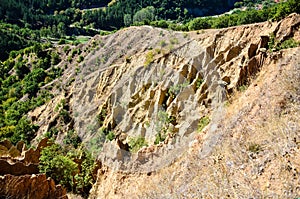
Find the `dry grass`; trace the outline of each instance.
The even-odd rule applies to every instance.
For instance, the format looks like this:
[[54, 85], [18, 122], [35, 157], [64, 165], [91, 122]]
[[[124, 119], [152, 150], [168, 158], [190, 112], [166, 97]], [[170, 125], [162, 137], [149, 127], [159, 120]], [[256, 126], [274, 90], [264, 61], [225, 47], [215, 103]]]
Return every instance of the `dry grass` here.
[[[300, 64], [299, 60], [293, 58], [300, 52], [294, 49], [285, 51], [286, 58], [279, 64], [269, 60], [270, 64], [265, 66], [257, 78], [252, 83], [245, 92], [237, 93], [226, 109], [225, 117], [216, 124], [217, 128], [216, 132], [220, 134], [220, 140], [216, 146], [212, 147], [211, 153], [204, 158], [199, 155], [201, 151], [204, 140], [199, 140], [179, 159], [169, 166], [150, 174], [129, 174], [123, 179], [124, 174], [119, 173], [107, 172], [103, 178], [102, 186], [106, 186], [107, 191], [110, 187], [110, 180], [113, 184], [113, 188], [108, 197], [117, 198], [125, 198], [129, 196], [133, 198], [229, 198], [300, 198], [300, 192]], [[198, 139], [202, 139], [200, 135]]]
[[[295, 59], [287, 65], [272, 64], [262, 71], [260, 75], [245, 92], [237, 93], [232, 102], [227, 108], [227, 114], [225, 120], [219, 123], [219, 129], [223, 135], [221, 144], [215, 147], [208, 158], [201, 159], [197, 153], [188, 154], [170, 167], [162, 170], [141, 188], [140, 198], [263, 198], [298, 198], [300, 194], [300, 102], [299, 98], [300, 84], [300, 66]], [[200, 144], [196, 151], [201, 150]]]

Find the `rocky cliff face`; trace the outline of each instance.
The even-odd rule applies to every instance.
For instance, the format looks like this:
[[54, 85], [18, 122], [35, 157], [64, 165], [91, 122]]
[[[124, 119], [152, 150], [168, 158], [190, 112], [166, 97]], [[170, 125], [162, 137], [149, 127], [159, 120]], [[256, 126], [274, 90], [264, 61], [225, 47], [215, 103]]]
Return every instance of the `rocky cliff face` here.
[[[243, 103], [228, 115], [224, 103], [238, 103], [233, 100], [237, 90], [242, 90], [253, 85], [253, 81], [264, 71], [267, 76], [268, 68], [282, 62], [288, 65], [292, 63], [291, 53], [296, 54], [300, 51], [269, 52], [269, 42], [281, 43], [290, 38], [299, 41], [299, 31], [300, 19], [299, 15], [292, 15], [280, 22], [268, 22], [216, 30], [210, 30], [186, 33], [169, 31], [150, 27], [131, 27], [105, 37], [96, 36], [88, 44], [78, 46], [84, 58], [83, 62], [76, 60], [59, 63], [67, 66], [63, 76], [56, 84], [56, 88], [61, 88], [51, 102], [33, 111], [30, 115], [40, 127], [39, 136], [55, 127], [61, 131], [56, 140], [61, 140], [69, 129], [74, 129], [87, 145], [108, 168], [101, 171], [91, 197], [97, 198], [124, 197], [130, 194], [128, 186], [121, 188], [122, 184], [130, 186], [133, 181], [139, 181], [135, 185], [140, 196], [150, 196], [157, 184], [166, 183], [163, 187], [167, 189], [166, 198], [190, 191], [180, 183], [187, 180], [174, 180], [179, 176], [183, 179], [187, 172], [179, 169], [180, 164], [187, 168], [191, 163], [188, 158], [208, 158], [201, 164], [209, 165], [215, 149], [219, 146], [224, 136], [223, 129], [240, 129], [240, 133], [230, 135], [240, 137], [244, 129], [235, 127], [242, 124], [239, 118], [250, 116], [259, 120], [266, 116], [251, 115], [254, 107], [259, 111], [262, 105], [255, 105], [246, 97], [245, 101], [253, 105], [245, 107]], [[129, 141], [143, 137], [148, 146], [141, 149], [134, 155], [128, 149]], [[63, 108], [72, 113], [63, 120], [55, 109], [63, 101]], [[158, 172], [149, 185], [144, 185], [153, 173], [166, 168], [171, 170], [162, 170], [165, 174]], [[194, 142], [198, 148], [192, 156], [186, 155], [186, 151], [191, 149]], [[104, 135], [112, 131], [115, 137], [112, 141], [106, 140]], [[173, 181], [180, 184], [176, 191], [165, 186], [174, 186]], [[269, 93], [265, 86], [261, 86], [257, 92]], [[264, 84], [269, 85], [281, 73], [275, 73], [274, 79]], [[227, 184], [232, 191], [238, 188], [232, 184]], [[167, 180], [167, 172], [173, 173], [171, 179]], [[183, 172], [178, 174], [171, 168], [176, 168]], [[165, 136], [164, 142], [158, 142], [162, 136]], [[256, 95], [255, 102], [260, 104], [260, 100]], [[297, 176], [300, 168], [295, 166]], [[196, 180], [197, 172], [191, 177]], [[216, 176], [223, 180], [226, 176]], [[164, 178], [160, 183], [159, 176]], [[264, 104], [270, 99], [266, 97]], [[252, 123], [247, 127], [252, 128]], [[216, 181], [215, 186], [220, 186]], [[273, 34], [275, 39], [269, 36]], [[279, 87], [275, 93], [279, 93]], [[231, 118], [226, 122], [227, 117]]]
[[32, 175], [26, 175], [18, 176], [8, 175], [0, 176], [0, 198], [15, 198], [17, 199], [32, 198], [50, 199], [55, 198], [64, 198], [64, 199], [68, 198], [66, 194], [66, 190], [60, 185], [56, 185], [53, 179], [47, 178], [45, 174], [40, 174], [36, 175], [34, 174]]
[[36, 150], [31, 149], [27, 150], [25, 145], [23, 142], [19, 142], [16, 146], [12, 145], [9, 141], [5, 140], [0, 142], [0, 198], [16, 198], [20, 199], [27, 198], [39, 198], [43, 199], [58, 198], [67, 198], [66, 193], [66, 189], [59, 185], [55, 185], [55, 181], [50, 178], [47, 178], [45, 174], [39, 174], [38, 164], [41, 150], [47, 146], [47, 139], [43, 139], [39, 144]]

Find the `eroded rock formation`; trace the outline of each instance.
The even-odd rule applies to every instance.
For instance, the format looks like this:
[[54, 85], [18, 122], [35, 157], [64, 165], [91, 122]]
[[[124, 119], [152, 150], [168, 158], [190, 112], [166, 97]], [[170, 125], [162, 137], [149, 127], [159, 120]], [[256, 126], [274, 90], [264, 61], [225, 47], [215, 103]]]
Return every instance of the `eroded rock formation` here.
[[18, 176], [10, 175], [0, 176], [0, 198], [10, 198], [23, 199], [27, 198], [46, 199], [51, 199], [58, 198], [67, 199], [66, 191], [63, 187], [59, 185], [55, 185], [55, 183], [51, 178], [47, 178], [45, 174], [36, 174], [38, 175], [32, 174], [34, 175], [26, 175]]
[[40, 141], [38, 146], [35, 150], [31, 148], [32, 149], [27, 150], [24, 142], [19, 142], [16, 146], [12, 145], [10, 141], [6, 140], [0, 142], [0, 198], [14, 198], [19, 199], [32, 198], [43, 199], [64, 198], [68, 198], [66, 195], [66, 189], [59, 185], [55, 185], [55, 182], [51, 178], [47, 178], [45, 174], [39, 174], [38, 164], [41, 150], [48, 145], [48, 139], [46, 138]]
[[[81, 49], [84, 60], [80, 64], [74, 60], [70, 63], [61, 61], [61, 67], [66, 66], [63, 77], [56, 82], [56, 96], [47, 104], [31, 112], [30, 115], [40, 127], [39, 132], [40, 136], [53, 128], [61, 130], [56, 139], [61, 142], [67, 131], [74, 129], [85, 143], [112, 172], [106, 175], [111, 175], [111, 185], [127, 177], [126, 172], [132, 173], [136, 172], [151, 175], [157, 171], [169, 166], [180, 157], [193, 142], [199, 124], [203, 118], [209, 118], [211, 122], [209, 126], [202, 129], [199, 153], [202, 158], [209, 157], [216, 146], [221, 143], [223, 135], [220, 122], [226, 118], [224, 103], [238, 90], [242, 90], [248, 87], [257, 76], [261, 70], [282, 60], [282, 51], [273, 52], [269, 45], [271, 41], [276, 45], [290, 38], [299, 41], [299, 34], [300, 19], [299, 15], [294, 14], [279, 22], [267, 22], [215, 30], [209, 30], [185, 33], [159, 29], [147, 26], [126, 28], [108, 36], [96, 36], [87, 44], [75, 47]], [[128, 145], [131, 138], [144, 137], [149, 147], [143, 147], [135, 154], [130, 154]], [[100, 197], [103, 190], [100, 186], [106, 184], [104, 172], [99, 172], [98, 181], [94, 188], [94, 198]], [[71, 113], [67, 119], [62, 118], [55, 108], [64, 101], [63, 108]], [[116, 138], [111, 141], [106, 140], [102, 133], [114, 132]], [[166, 132], [166, 139], [162, 142], [154, 144], [160, 132]], [[108, 194], [113, 197], [115, 192], [108, 190]], [[115, 175], [116, 169], [121, 172]]]

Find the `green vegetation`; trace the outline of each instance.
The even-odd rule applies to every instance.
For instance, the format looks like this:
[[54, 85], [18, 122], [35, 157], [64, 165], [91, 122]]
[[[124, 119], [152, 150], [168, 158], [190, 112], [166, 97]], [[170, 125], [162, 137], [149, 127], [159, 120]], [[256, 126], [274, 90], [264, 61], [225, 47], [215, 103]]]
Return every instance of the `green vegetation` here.
[[177, 84], [170, 87], [168, 91], [168, 95], [172, 97], [174, 97], [179, 94], [182, 90], [188, 86], [190, 84], [187, 82], [185, 82], [181, 84]]
[[84, 60], [84, 58], [81, 54], [78, 58], [77, 62], [80, 63]]
[[7, 138], [15, 144], [20, 140], [24, 140], [28, 145], [35, 136], [35, 132], [38, 130], [38, 126], [32, 124], [30, 120], [26, 116], [29, 111], [44, 104], [46, 102], [54, 96], [46, 89], [41, 89], [41, 87], [59, 77], [62, 73], [62, 69], [54, 67], [60, 62], [59, 55], [53, 50], [49, 50], [49, 44], [44, 44], [42, 45], [37, 43], [32, 46], [19, 51], [11, 51], [9, 57], [6, 61], [0, 63], [0, 99], [1, 103], [0, 110], [0, 140]]
[[[227, 11], [234, 6], [226, 1], [216, 0], [213, 2], [207, 0], [185, 1], [170, 1], [166, 0], [158, 1], [139, 1], [133, 0], [117, 1], [107, 6], [110, 1], [100, 1], [94, 0], [90, 1], [84, 0], [79, 1], [75, 0], [50, 1], [29, 1], [3, 0], [0, 11], [0, 20], [10, 23], [14, 23], [22, 27], [26, 26], [35, 30], [40, 30], [40, 36], [47, 37], [63, 37], [66, 35], [92, 35], [99, 33], [94, 29], [109, 30], [116, 30], [125, 26], [146, 24], [164, 28], [168, 28], [178, 30], [196, 30], [208, 28], [217, 28], [248, 23], [263, 21], [270, 19], [279, 19], [293, 12], [299, 12], [299, 2], [295, 0], [290, 0], [277, 4], [272, 1], [250, 1], [246, 0], [242, 1], [234, 1], [236, 7], [247, 6], [248, 8], [245, 12], [238, 10], [231, 15], [226, 15], [214, 18], [193, 19], [196, 17], [216, 15]], [[256, 10], [257, 3], [262, 3], [262, 10]], [[89, 9], [89, 8], [100, 7], [97, 9]]]
[[14, 50], [19, 50], [33, 45], [40, 41], [40, 36], [38, 31], [34, 31], [29, 29], [30, 28], [21, 28], [18, 26], [4, 23], [0, 23], [0, 39], [1, 37], [0, 44], [1, 53], [0, 56], [0, 62], [2, 59], [2, 61], [8, 58], [11, 51]]
[[277, 51], [283, 49], [292, 48], [300, 46], [300, 42], [295, 41], [293, 38], [288, 38], [290, 39], [285, 40], [281, 43], [275, 39], [275, 35], [273, 34], [271, 34], [270, 37], [270, 39], [268, 43], [269, 51], [274, 52], [272, 51]]
[[278, 50], [284, 49], [293, 48], [300, 46], [300, 42], [295, 41], [293, 38], [289, 38], [291, 39], [288, 39], [282, 42], [279, 46]]
[[51, 145], [43, 149], [41, 153], [39, 166], [40, 172], [45, 174], [55, 180], [56, 183], [60, 183], [70, 191], [80, 194], [87, 198], [90, 189], [95, 181], [92, 174], [93, 174], [95, 167], [95, 163], [91, 155], [85, 148], [81, 146], [76, 149], [71, 145], [68, 144], [63, 146], [59, 145], [60, 144], [51, 143]]
[[249, 151], [253, 153], [257, 153], [262, 150], [261, 145], [254, 143], [250, 143], [248, 148], [248, 152]]
[[148, 146], [146, 139], [143, 137], [139, 136], [139, 137], [132, 138], [130, 139], [128, 145], [129, 143], [130, 151], [134, 153], [135, 153], [144, 146]]
[[275, 4], [275, 1], [273, 0], [241, 0], [243, 1], [239, 1], [234, 4], [236, 8], [237, 7], [247, 7], [248, 9], [252, 9], [259, 5], [259, 4], [263, 6], [261, 7], [269, 7]]
[[198, 125], [198, 132], [201, 132], [210, 122], [210, 120], [208, 116], [204, 116], [206, 117], [202, 117], [199, 122]]
[[[58, 1], [50, 0], [41, 0], [43, 1], [31, 0], [20, 1], [14, 0], [4, 0], [1, 2], [0, 15], [0, 20], [7, 22], [30, 27], [33, 29], [40, 29], [43, 36], [59, 37], [63, 37], [64, 35], [95, 34], [93, 29], [112, 30], [131, 25], [135, 23], [148, 23], [154, 19], [165, 20], [169, 19], [173, 20], [182, 21], [197, 16], [218, 14], [228, 10], [234, 6], [221, 0], [215, 0], [213, 5], [209, 0], [181, 1], [172, 1], [166, 0], [158, 1], [154, 0], [150, 1], [141, 1], [131, 0], [117, 1], [109, 4], [110, 0], [62, 0]], [[217, 10], [215, 5], [218, 5]]]
[[197, 30], [211, 28], [223, 28], [231, 26], [254, 23], [259, 22], [270, 20], [279, 20], [294, 12], [299, 14], [300, 10], [300, 2], [296, 0], [287, 0], [289, 1], [278, 3], [271, 6], [266, 6], [260, 10], [250, 8], [245, 11], [240, 11], [236, 13], [231, 14], [227, 14], [217, 17], [213, 17], [197, 18], [192, 20], [187, 24], [188, 30]]
[[69, 145], [74, 147], [75, 149], [79, 147], [81, 143], [81, 139], [78, 135], [74, 130], [71, 130], [67, 132], [67, 134], [64, 139], [63, 142], [65, 145]]
[[163, 111], [159, 111], [158, 114], [158, 121], [155, 128], [156, 132], [157, 132], [156, 137], [154, 144], [158, 144], [166, 139], [168, 133], [173, 133], [168, 131], [170, 131], [170, 124], [174, 122], [175, 122], [175, 118], [169, 115], [167, 112]]
[[109, 131], [106, 136], [106, 139], [110, 141], [114, 140], [116, 137], [115, 133], [113, 131]]
[[197, 78], [196, 87], [197, 89], [200, 88], [200, 87], [204, 81], [203, 79], [199, 78], [198, 80]]
[[248, 86], [246, 85], [242, 85], [238, 87], [238, 91], [243, 92], [247, 90]]
[[152, 50], [150, 51], [146, 54], [146, 58], [144, 64], [145, 67], [149, 66], [154, 60], [154, 54]]
[[[215, 17], [193, 18], [195, 17], [221, 13], [232, 7], [226, 1], [216, 0], [212, 2], [207, 0], [185, 1], [138, 1], [132, 0], [116, 1], [107, 6], [110, 1], [86, 0], [62, 0], [58, 1], [48, 0], [26, 0], [22, 1], [12, 0], [2, 0], [0, 10], [0, 103], [0, 140], [8, 139], [14, 144], [23, 139], [28, 146], [36, 136], [39, 126], [34, 124], [28, 116], [29, 112], [46, 103], [53, 97], [51, 83], [62, 75], [64, 69], [67, 65], [61, 68], [59, 64], [64, 54], [66, 55], [66, 60], [75, 64], [74, 69], [77, 74], [81, 72], [78, 65], [84, 61], [84, 57], [80, 49], [70, 46], [85, 43], [90, 39], [89, 35], [101, 34], [106, 35], [125, 26], [136, 25], [148, 25], [182, 31], [199, 30], [198, 34], [208, 28], [220, 28], [269, 20], [279, 20], [293, 12], [299, 13], [300, 3], [296, 0], [289, 0], [276, 4], [266, 1], [253, 1], [245, 0], [236, 4], [237, 7], [248, 6], [245, 11], [236, 10], [232, 13]], [[73, 129], [66, 131], [62, 146], [53, 143], [42, 151], [39, 165], [40, 171], [53, 178], [58, 183], [62, 183], [68, 190], [87, 196], [94, 180], [92, 176], [95, 164], [91, 154], [84, 148], [78, 135]], [[102, 128], [108, 111], [104, 107], [97, 117], [97, 121], [89, 126], [86, 131], [94, 135], [87, 146], [95, 156], [101, 151], [104, 142], [115, 140], [116, 134], [109, 128]], [[174, 133], [171, 127], [176, 124], [175, 118], [164, 111], [158, 111], [158, 120], [155, 127], [157, 132], [154, 143], [158, 144]], [[165, 53], [163, 48], [168, 47], [171, 51], [178, 42], [177, 38], [170, 38], [169, 41], [162, 40], [157, 49], [151, 50], [146, 54], [144, 65], [149, 66], [154, 60], [155, 55]], [[63, 98], [55, 108], [61, 126], [67, 124], [72, 121], [68, 104]], [[300, 44], [291, 38], [282, 42], [276, 41], [275, 36], [271, 34], [269, 45], [270, 51], [296, 47]], [[144, 137], [136, 137], [129, 140], [130, 151], [136, 152], [141, 148], [148, 145]], [[176, 97], [189, 83], [185, 82], [170, 87], [167, 94], [171, 97]], [[54, 138], [63, 131], [57, 124], [46, 133], [47, 137]], [[207, 116], [200, 119], [198, 127], [199, 133], [209, 124], [210, 120]], [[253, 144], [249, 146], [249, 151], [257, 153], [262, 148], [258, 145]], [[97, 58], [97, 63], [104, 63], [108, 61], [109, 56]], [[260, 10], [255, 9], [255, 3], [262, 3], [264, 7]], [[203, 80], [199, 79], [196, 83], [197, 89], [202, 85]], [[103, 47], [103, 43], [95, 43], [93, 47]], [[247, 86], [240, 86], [239, 91], [247, 90]], [[59, 44], [61, 51], [55, 49], [53, 45]], [[165, 73], [164, 69], [159, 72], [162, 77]], [[127, 64], [131, 58], [125, 57]], [[81, 113], [74, 113], [76, 118]], [[70, 84], [76, 80], [72, 77]], [[56, 85], [57, 89], [61, 89], [60, 85]], [[164, 36], [163, 30], [159, 36]], [[189, 34], [184, 34], [185, 39]]]
[[[269, 1], [250, 1], [246, 0], [236, 3], [237, 7], [247, 5], [248, 7], [246, 11], [236, 10], [231, 14], [227, 14], [216, 17], [194, 18], [201, 16], [209, 16], [227, 11], [234, 6], [229, 5], [227, 1], [216, 0], [213, 2], [207, 0], [187, 1], [141, 1], [131, 0], [117, 1], [107, 6], [110, 1], [84, 0], [62, 0], [57, 2], [52, 0], [42, 1], [30, 0], [32, 1], [2, 0], [0, 10], [0, 35], [2, 39], [0, 42], [0, 49], [4, 52], [0, 56], [0, 60], [4, 60], [8, 58], [8, 54], [13, 50], [19, 50], [25, 47], [31, 46], [38, 42], [46, 40], [59, 43], [57, 44], [71, 43], [76, 45], [87, 41], [89, 37], [73, 37], [79, 35], [92, 36], [99, 33], [102, 35], [108, 34], [125, 26], [136, 25], [150, 25], [158, 27], [184, 31], [205, 29], [210, 28], [220, 28], [269, 20], [280, 20], [289, 14], [294, 12], [299, 13], [300, 7], [299, 1], [295, 0], [287, 0], [276, 4]], [[256, 4], [261, 2], [263, 5], [261, 10], [257, 9]], [[102, 7], [95, 9], [88, 8]]]

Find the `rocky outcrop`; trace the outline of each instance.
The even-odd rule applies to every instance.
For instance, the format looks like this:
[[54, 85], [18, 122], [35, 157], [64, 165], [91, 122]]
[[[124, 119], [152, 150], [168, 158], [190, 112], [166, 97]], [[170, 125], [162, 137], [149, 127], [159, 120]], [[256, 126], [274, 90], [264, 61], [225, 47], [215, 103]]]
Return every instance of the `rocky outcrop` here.
[[[155, 163], [164, 166], [154, 171], [144, 170], [144, 172], [131, 172], [111, 169], [119, 166], [117, 160], [123, 159], [120, 155], [120, 150], [115, 154], [111, 153], [117, 151], [107, 147], [102, 149], [117, 158], [109, 165], [98, 171], [98, 178], [91, 191], [90, 198], [125, 198], [134, 196], [134, 198], [245, 198], [298, 198], [300, 194], [299, 186], [300, 182], [300, 166], [299, 162], [300, 156], [300, 99], [300, 47], [280, 50], [280, 57], [274, 60], [274, 53], [267, 53], [259, 70], [243, 90], [237, 92], [223, 106], [219, 106], [212, 111], [210, 125], [200, 133], [191, 138], [189, 143], [180, 157], [177, 150], [170, 151], [175, 158], [168, 160], [169, 156], [164, 156]], [[149, 146], [138, 151], [134, 159], [137, 164], [146, 165], [152, 159], [151, 155], [158, 156], [165, 153], [159, 153], [159, 146]], [[163, 148], [173, 147], [166, 143]], [[219, 86], [224, 86], [225, 82], [220, 82]], [[168, 164], [162, 162], [173, 160]]]
[[55, 185], [55, 183], [51, 178], [46, 178], [46, 174], [39, 174], [35, 175], [30, 175], [16, 176], [10, 175], [0, 176], [0, 198], [8, 198], [23, 199], [27, 198], [46, 199], [51, 199], [58, 198], [67, 199], [66, 193], [66, 189], [65, 189], [59, 185]]
[[25, 165], [24, 163], [20, 162], [18, 162], [11, 164], [6, 160], [4, 160], [0, 159], [0, 165], [1, 169], [0, 171], [0, 175], [4, 175], [9, 174], [18, 176], [28, 174], [37, 174], [39, 173], [38, 164], [31, 164]]
[[36, 150], [32, 149], [27, 150], [24, 142], [19, 142], [16, 146], [12, 145], [10, 141], [6, 140], [0, 142], [0, 151], [1, 149], [0, 158], [0, 198], [14, 198], [18, 199], [33, 198], [43, 199], [62, 198], [68, 198], [66, 195], [66, 189], [59, 185], [55, 185], [55, 182], [50, 178], [46, 178], [46, 174], [40, 174], [38, 166], [40, 154], [41, 150], [48, 145], [48, 139], [46, 138], [40, 141]]
[[[55, 126], [61, 131], [57, 138], [60, 142], [65, 134], [69, 129], [74, 128], [80, 137], [94, 152], [104, 164], [113, 165], [114, 169], [121, 169], [133, 171], [142, 171], [146, 168], [147, 172], [158, 169], [157, 161], [167, 165], [182, 153], [197, 130], [198, 123], [205, 117], [212, 117], [214, 110], [237, 90], [247, 86], [262, 68], [267, 57], [280, 57], [280, 54], [270, 53], [268, 43], [272, 33], [275, 37], [276, 41], [280, 42], [291, 37], [297, 39], [299, 34], [299, 15], [291, 15], [280, 22], [267, 22], [228, 28], [219, 30], [208, 30], [188, 33], [176, 32], [146, 26], [126, 28], [108, 36], [95, 36], [88, 44], [78, 46], [81, 50], [84, 61], [80, 63], [74, 62], [61, 62], [67, 66], [58, 86], [60, 90], [55, 98], [46, 105], [29, 114], [40, 127], [39, 136]], [[144, 136], [149, 147], [157, 148], [157, 155], [144, 156], [147, 161], [142, 164], [127, 150], [130, 139]], [[67, 125], [62, 123], [55, 108], [63, 99], [72, 119], [67, 121]], [[166, 130], [167, 138], [161, 145], [152, 146], [162, 129]], [[116, 139], [110, 142], [103, 137], [103, 132], [114, 132]], [[163, 114], [168, 117], [165, 120], [159, 116]], [[176, 155], [167, 156], [171, 152]], [[121, 134], [123, 138], [119, 140]]]

